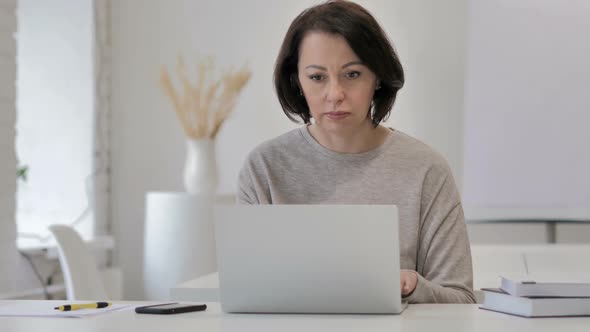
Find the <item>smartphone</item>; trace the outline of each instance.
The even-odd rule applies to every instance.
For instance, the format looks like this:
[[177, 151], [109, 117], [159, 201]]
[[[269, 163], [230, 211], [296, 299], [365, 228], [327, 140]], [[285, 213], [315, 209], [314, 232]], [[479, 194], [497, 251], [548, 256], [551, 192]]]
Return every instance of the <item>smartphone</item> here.
[[135, 313], [148, 314], [173, 314], [190, 312], [199, 311], [204, 311], [208, 307], [204, 304], [195, 305], [191, 304], [171, 303], [161, 304], [145, 306], [135, 308]]

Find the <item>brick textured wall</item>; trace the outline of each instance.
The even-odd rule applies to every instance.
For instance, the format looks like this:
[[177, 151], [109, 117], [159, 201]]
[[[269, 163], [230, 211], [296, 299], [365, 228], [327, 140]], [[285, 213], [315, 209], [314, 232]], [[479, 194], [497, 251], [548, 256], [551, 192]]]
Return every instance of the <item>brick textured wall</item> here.
[[16, 42], [14, 36], [17, 28], [16, 17], [16, 0], [0, 0], [0, 292], [12, 289], [13, 285], [14, 268], [17, 263], [17, 256], [15, 239], [16, 231], [15, 217], [16, 169], [17, 160], [15, 150], [16, 96]]

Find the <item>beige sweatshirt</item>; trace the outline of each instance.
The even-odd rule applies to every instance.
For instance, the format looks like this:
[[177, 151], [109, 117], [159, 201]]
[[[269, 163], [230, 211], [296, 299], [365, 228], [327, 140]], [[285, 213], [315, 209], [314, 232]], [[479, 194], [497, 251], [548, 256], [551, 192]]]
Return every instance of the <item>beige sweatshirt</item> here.
[[419, 275], [417, 287], [407, 299], [410, 303], [475, 303], [472, 288], [473, 279], [470, 247], [460, 198], [450, 169], [445, 159], [425, 144], [399, 131], [393, 131], [383, 144], [373, 150], [356, 154], [344, 154], [329, 150], [318, 143], [308, 131], [306, 125], [263, 143], [250, 153], [239, 175], [238, 192], [238, 202], [242, 204], [393, 204], [399, 206], [400, 268], [417, 271]]

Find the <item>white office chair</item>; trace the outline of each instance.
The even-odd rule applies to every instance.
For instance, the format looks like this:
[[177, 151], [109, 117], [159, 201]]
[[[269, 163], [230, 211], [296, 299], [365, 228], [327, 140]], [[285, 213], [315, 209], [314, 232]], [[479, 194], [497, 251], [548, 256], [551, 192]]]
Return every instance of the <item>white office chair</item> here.
[[64, 225], [51, 225], [49, 228], [56, 240], [58, 247], [59, 259], [64, 278], [67, 297], [68, 300], [104, 300], [108, 299], [104, 284], [102, 280], [93, 255], [78, 233], [71, 227]]

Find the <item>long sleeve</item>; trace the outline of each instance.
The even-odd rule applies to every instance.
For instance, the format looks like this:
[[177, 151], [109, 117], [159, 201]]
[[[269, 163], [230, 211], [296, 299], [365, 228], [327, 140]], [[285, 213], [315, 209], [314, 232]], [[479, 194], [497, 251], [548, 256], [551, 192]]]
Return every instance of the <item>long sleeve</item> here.
[[475, 301], [472, 290], [472, 269], [469, 243], [459, 194], [447, 163], [441, 155], [423, 143], [397, 130], [380, 147], [361, 154], [343, 154], [328, 150], [317, 142], [304, 126], [261, 144], [249, 154], [239, 175], [237, 195], [239, 204], [393, 204], [398, 206], [400, 226], [400, 265], [407, 269], [413, 269], [420, 275], [417, 287], [408, 298], [412, 303], [445, 302], [471, 303]]
[[460, 197], [449, 168], [446, 164], [434, 164], [426, 174], [422, 188], [422, 193], [418, 256], [417, 261], [418, 283], [413, 293], [406, 299], [411, 303], [475, 303], [475, 297], [473, 293], [473, 277], [470, 247]]
[[237, 203], [246, 205], [251, 204], [258, 204], [258, 200], [256, 196], [256, 192], [254, 186], [251, 170], [250, 160], [247, 160], [243, 166], [239, 174], [237, 190]]

